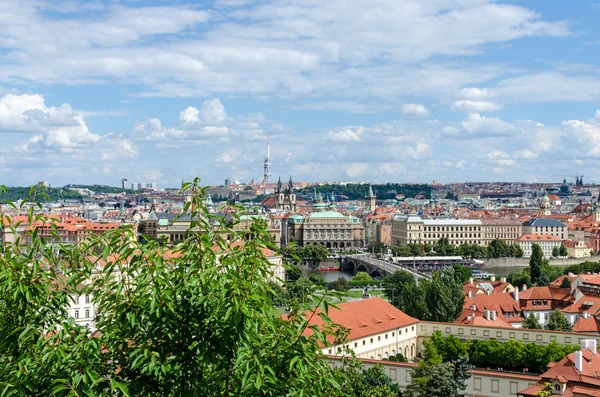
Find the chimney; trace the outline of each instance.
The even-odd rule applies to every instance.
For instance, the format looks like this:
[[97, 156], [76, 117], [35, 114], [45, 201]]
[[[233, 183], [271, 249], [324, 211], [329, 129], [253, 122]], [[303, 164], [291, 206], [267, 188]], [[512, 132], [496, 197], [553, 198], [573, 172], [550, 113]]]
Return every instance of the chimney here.
[[585, 319], [589, 318], [589, 313], [584, 313], [586, 312], [582, 313], [582, 317]]
[[517, 303], [519, 303], [519, 287], [516, 287], [514, 291], [514, 298]]
[[507, 281], [506, 277], [503, 277], [500, 279], [501, 283], [506, 283]]
[[491, 320], [494, 321], [495, 321], [497, 316], [497, 312], [495, 311], [491, 311]]
[[596, 340], [594, 339], [583, 339], [581, 342], [581, 349], [589, 349], [595, 356], [596, 352], [596, 345], [597, 347]]
[[470, 289], [468, 292], [468, 297], [471, 298], [472, 298], [472, 292]]
[[473, 284], [474, 280], [473, 277], [470, 277], [469, 280], [469, 284]]
[[581, 350], [575, 352], [575, 368], [580, 372], [582, 372], [583, 366], [583, 359], [582, 352]]
[[490, 312], [489, 310], [485, 310], [484, 313], [484, 318], [489, 321], [490, 319]]
[[470, 308], [472, 310], [476, 310], [476, 305], [474, 304], [472, 304]]
[[527, 289], [527, 285], [525, 284], [523, 284], [522, 289], [524, 291], [528, 290]]
[[496, 280], [495, 276], [491, 276], [491, 282], [495, 282]]

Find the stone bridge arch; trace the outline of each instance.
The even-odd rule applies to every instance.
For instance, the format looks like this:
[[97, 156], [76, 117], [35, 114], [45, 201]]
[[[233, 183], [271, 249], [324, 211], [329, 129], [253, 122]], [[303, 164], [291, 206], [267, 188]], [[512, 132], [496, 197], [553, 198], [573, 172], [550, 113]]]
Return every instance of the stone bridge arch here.
[[340, 268], [343, 271], [347, 271], [354, 272], [355, 266], [356, 266], [354, 262], [351, 260], [342, 260], [342, 262]]
[[368, 274], [370, 273], [370, 272], [367, 266], [363, 264], [359, 264], [357, 268], [356, 269], [356, 273], [360, 272], [364, 272]]

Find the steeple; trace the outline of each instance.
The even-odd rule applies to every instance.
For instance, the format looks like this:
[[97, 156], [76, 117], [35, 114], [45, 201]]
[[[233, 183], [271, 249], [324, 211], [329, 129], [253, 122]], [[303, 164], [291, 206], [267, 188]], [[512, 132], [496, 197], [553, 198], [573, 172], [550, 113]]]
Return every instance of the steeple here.
[[294, 190], [292, 179], [291, 175], [288, 183], [288, 190], [289, 192], [293, 192]]
[[374, 193], [373, 192], [372, 187], [370, 184], [369, 187], [368, 193], [366, 197], [366, 198], [370, 198], [375, 197]]
[[282, 192], [282, 185], [281, 178], [279, 175], [279, 179], [277, 185], [276, 193], [278, 194]]
[[365, 197], [365, 209], [369, 212], [374, 212], [376, 208], [376, 197], [374, 193], [373, 192], [372, 187], [373, 186], [369, 185], [369, 189], [367, 194]]

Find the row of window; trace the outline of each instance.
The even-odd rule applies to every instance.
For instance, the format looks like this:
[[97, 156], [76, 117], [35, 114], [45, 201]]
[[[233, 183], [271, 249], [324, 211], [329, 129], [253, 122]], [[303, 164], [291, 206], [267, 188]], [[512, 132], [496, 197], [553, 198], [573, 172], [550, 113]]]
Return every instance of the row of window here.
[[[74, 315], [75, 319], [79, 319], [80, 318], [79, 314], [79, 310], [75, 310]], [[90, 316], [90, 311], [91, 310], [87, 309], [85, 311], [85, 317], [83, 318], [89, 318]]]
[[87, 295], [83, 296], [78, 296], [74, 298], [76, 304], [80, 304], [82, 297], [87, 305], [88, 304], [90, 303], [90, 295]]
[[477, 234], [469, 233], [467, 236], [467, 233], [462, 233], [458, 234], [458, 232], [456, 235], [438, 234], [425, 234], [424, 237], [427, 238], [433, 238], [438, 239], [442, 237], [448, 237], [449, 239], [456, 238], [481, 238], [481, 233]]
[[455, 231], [457, 232], [462, 231], [481, 231], [481, 227], [479, 226], [424, 226], [424, 230], [427, 231]]

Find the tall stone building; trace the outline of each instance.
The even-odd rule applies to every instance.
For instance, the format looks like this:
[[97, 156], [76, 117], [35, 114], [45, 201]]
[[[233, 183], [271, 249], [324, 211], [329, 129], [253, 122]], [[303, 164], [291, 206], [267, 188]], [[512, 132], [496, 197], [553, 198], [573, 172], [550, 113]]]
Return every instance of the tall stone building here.
[[280, 177], [276, 189], [277, 209], [288, 211], [295, 213], [297, 210], [296, 197], [291, 176], [286, 189], [284, 190]]
[[376, 208], [376, 197], [374, 193], [373, 194], [372, 186], [369, 186], [369, 189], [367, 194], [365, 197], [365, 209], [369, 212], [374, 212]]
[[300, 215], [293, 215], [287, 218], [282, 227], [284, 230], [285, 244], [293, 242], [300, 246], [315, 245], [321, 245], [331, 249], [356, 249], [365, 247], [365, 227], [359, 219], [353, 216], [347, 216], [335, 211], [324, 211], [322, 212], [316, 212], [305, 217]]

